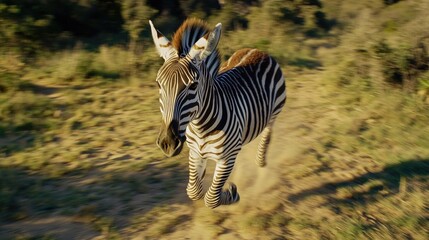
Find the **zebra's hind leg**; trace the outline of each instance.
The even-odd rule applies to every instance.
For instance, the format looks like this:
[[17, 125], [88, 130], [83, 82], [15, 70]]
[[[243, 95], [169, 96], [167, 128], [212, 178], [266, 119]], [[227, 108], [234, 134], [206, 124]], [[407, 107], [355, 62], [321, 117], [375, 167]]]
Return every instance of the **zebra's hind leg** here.
[[195, 201], [200, 199], [204, 196], [203, 185], [203, 181], [206, 169], [206, 161], [208, 160], [203, 159], [195, 152], [191, 150], [190, 152], [189, 159], [189, 181], [187, 187], [187, 194], [190, 199]]
[[258, 147], [256, 162], [258, 166], [263, 167], [266, 165], [266, 157], [269, 144], [271, 139], [271, 135], [272, 129], [274, 123], [274, 119], [270, 121], [270, 122], [264, 129], [261, 135], [261, 138]]
[[205, 205], [210, 208], [215, 208], [221, 205], [229, 205], [237, 202], [241, 199], [237, 191], [237, 187], [232, 182], [227, 190], [222, 190], [223, 187], [231, 172], [234, 165], [235, 158], [228, 161], [222, 161], [217, 163], [212, 183], [209, 189], [205, 195]]

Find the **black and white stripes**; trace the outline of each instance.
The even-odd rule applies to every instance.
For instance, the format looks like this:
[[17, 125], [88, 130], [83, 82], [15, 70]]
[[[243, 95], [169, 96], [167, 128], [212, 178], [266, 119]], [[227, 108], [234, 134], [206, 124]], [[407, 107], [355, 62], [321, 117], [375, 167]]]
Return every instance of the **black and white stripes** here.
[[[187, 194], [193, 201], [204, 197], [206, 206], [212, 208], [237, 202], [240, 198], [235, 185], [231, 183], [227, 190], [222, 190], [232, 170], [237, 156], [243, 145], [254, 139], [262, 133], [257, 155], [257, 164], [262, 167], [266, 164], [265, 158], [273, 124], [285, 103], [286, 97], [285, 81], [279, 65], [272, 57], [256, 49], [243, 49], [236, 52], [223, 66], [219, 67], [219, 54], [216, 49], [220, 34], [221, 24], [217, 25], [211, 32], [202, 21], [192, 19], [185, 22], [176, 33], [173, 38], [173, 44], [166, 44], [166, 38], [159, 33], [151, 24], [154, 41], [160, 56], [170, 56], [165, 58], [165, 62], [158, 72], [157, 81], [160, 87], [160, 107], [163, 119], [157, 143], [167, 156], [172, 156], [179, 153], [185, 138], [190, 150], [189, 159], [189, 180], [187, 188]], [[204, 191], [202, 181], [204, 177], [207, 159], [216, 161], [216, 167], [212, 183], [208, 190]]]

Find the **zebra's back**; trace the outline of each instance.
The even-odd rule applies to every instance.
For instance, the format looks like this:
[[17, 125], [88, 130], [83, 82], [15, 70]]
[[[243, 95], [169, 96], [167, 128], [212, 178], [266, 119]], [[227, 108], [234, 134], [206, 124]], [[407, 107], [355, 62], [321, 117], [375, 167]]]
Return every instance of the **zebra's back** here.
[[216, 82], [225, 98], [229, 98], [230, 106], [234, 109], [231, 109], [235, 114], [242, 128], [242, 138], [243, 144], [247, 143], [256, 138], [276, 115], [279, 114], [282, 108], [285, 103], [286, 97], [285, 81], [280, 67], [276, 61], [267, 54], [256, 49], [241, 49], [234, 53], [226, 63], [221, 68], [218, 76]]

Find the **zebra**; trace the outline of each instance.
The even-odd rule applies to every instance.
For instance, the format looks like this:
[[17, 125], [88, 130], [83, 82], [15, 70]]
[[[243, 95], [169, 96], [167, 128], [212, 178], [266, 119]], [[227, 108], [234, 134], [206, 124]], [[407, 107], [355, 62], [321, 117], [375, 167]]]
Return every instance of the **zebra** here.
[[[245, 48], [237, 51], [221, 66], [221, 57], [217, 47], [220, 38], [222, 24], [218, 23], [212, 31], [204, 21], [197, 19], [186, 19], [175, 33], [171, 41], [155, 28], [151, 20], [149, 21], [152, 37], [158, 53], [164, 59], [164, 63], [159, 70], [156, 79], [159, 89], [159, 99], [162, 118], [160, 131], [156, 141], [157, 145], [168, 158], [180, 154], [185, 140], [189, 148], [189, 179], [186, 190], [190, 200], [198, 200], [204, 197], [205, 205], [210, 208], [215, 208], [221, 205], [229, 205], [239, 201], [240, 197], [235, 184], [230, 183], [228, 188], [223, 189], [226, 182], [232, 171], [237, 156], [243, 146], [261, 134], [262, 136], [258, 147], [256, 163], [261, 167], [265, 166], [267, 150], [270, 139], [274, 121], [286, 103], [286, 88], [285, 79], [278, 63], [269, 55], [256, 49]], [[211, 185], [207, 191], [203, 191], [203, 179], [205, 175], [207, 160], [214, 160], [216, 164]]]

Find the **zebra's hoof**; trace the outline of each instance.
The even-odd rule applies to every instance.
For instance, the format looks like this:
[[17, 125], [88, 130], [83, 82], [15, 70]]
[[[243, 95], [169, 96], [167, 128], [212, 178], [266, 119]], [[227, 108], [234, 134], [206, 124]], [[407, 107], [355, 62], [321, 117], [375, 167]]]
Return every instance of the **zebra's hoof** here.
[[231, 198], [231, 203], [234, 203], [239, 201], [240, 199], [240, 197], [237, 191], [237, 188], [235, 184], [231, 183], [230, 182], [229, 190]]

